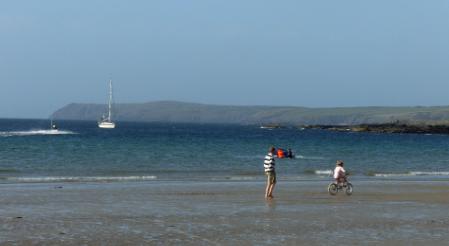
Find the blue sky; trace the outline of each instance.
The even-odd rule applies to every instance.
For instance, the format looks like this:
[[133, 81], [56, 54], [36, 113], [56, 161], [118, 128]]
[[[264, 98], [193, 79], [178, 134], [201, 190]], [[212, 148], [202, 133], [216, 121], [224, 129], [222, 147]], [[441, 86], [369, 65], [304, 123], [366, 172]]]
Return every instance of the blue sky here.
[[2, 1], [0, 8], [0, 117], [45, 118], [58, 108], [72, 102], [106, 103], [107, 83], [110, 76], [114, 79], [116, 102], [144, 102], [158, 100], [173, 100], [220, 104], [247, 105], [285, 105], [317, 107], [379, 105], [384, 106], [449, 105], [449, 1], [387, 0], [365, 1], [356, 0], [280, 1], [247, 0], [243, 1], [226, 0], [132, 1], [61, 1], [57, 0], [29, 1]]

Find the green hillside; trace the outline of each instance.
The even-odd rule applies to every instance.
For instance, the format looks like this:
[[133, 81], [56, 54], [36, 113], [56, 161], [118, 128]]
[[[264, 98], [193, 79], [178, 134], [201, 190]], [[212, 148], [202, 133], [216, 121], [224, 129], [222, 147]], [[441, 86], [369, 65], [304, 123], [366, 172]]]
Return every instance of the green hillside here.
[[[433, 107], [357, 107], [335, 108], [314, 108], [279, 106], [236, 106], [214, 105], [168, 101], [159, 101], [139, 104], [118, 104], [114, 106], [114, 120], [119, 121], [157, 122], [204, 123], [258, 124], [306, 125], [346, 125], [388, 123], [398, 121], [410, 123], [419, 123], [434, 124], [449, 123], [449, 106]], [[58, 110], [51, 116], [55, 119], [74, 120], [98, 120], [106, 110], [106, 105], [94, 104], [77, 104], [73, 103]]]

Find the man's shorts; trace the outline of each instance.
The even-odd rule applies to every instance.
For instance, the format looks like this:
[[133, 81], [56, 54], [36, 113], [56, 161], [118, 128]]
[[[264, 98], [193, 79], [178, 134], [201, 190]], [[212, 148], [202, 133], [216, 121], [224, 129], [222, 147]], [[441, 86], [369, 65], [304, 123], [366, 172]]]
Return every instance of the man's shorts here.
[[277, 180], [276, 179], [276, 172], [274, 171], [269, 171], [265, 172], [266, 177], [267, 176], [269, 184], [276, 184]]

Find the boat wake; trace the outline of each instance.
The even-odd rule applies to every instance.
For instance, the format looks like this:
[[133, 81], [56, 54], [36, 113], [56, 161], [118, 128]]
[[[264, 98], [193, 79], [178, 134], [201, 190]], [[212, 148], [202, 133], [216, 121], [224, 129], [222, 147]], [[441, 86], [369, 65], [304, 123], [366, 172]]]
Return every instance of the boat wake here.
[[31, 130], [27, 131], [12, 131], [0, 132], [0, 137], [4, 137], [23, 136], [44, 135], [67, 135], [78, 134], [76, 133], [71, 131], [61, 130]]

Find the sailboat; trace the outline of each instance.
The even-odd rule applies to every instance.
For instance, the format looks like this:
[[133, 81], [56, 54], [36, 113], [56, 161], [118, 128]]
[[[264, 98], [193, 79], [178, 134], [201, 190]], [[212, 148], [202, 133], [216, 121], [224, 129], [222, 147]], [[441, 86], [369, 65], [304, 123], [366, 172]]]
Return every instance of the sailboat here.
[[116, 123], [112, 122], [112, 95], [113, 97], [112, 88], [112, 80], [109, 80], [109, 92], [108, 111], [108, 115], [106, 116], [103, 115], [102, 119], [98, 122], [98, 127], [100, 128], [104, 128], [111, 129], [115, 128], [115, 124]]

